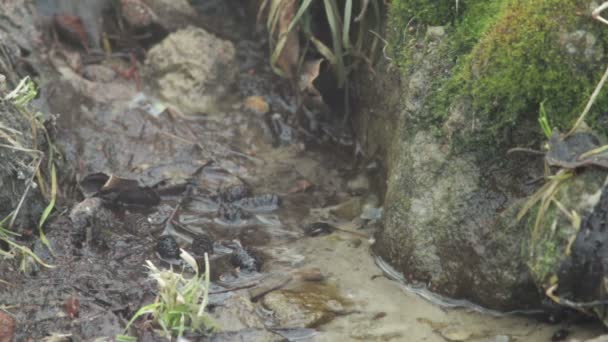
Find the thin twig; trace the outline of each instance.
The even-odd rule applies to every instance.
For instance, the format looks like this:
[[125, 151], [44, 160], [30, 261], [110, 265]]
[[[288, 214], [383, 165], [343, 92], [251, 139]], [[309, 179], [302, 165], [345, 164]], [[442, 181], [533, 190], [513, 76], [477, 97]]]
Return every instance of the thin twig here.
[[574, 133], [583, 122], [591, 107], [595, 101], [608, 77], [608, 66], [606, 71], [597, 85], [588, 102], [583, 112], [574, 125], [571, 130], [567, 133], [565, 137], [567, 137]]
[[589, 313], [585, 308], [593, 307], [603, 305], [608, 305], [608, 300], [599, 300], [587, 302], [577, 302], [571, 301], [567, 299], [562, 298], [554, 294], [554, 291], [557, 289], [558, 285], [557, 283], [546, 290], [546, 295], [551, 299], [558, 304], [570, 307], [578, 310], [584, 313], [589, 314]]
[[39, 170], [43, 158], [44, 157], [40, 156], [34, 172], [32, 172], [32, 175], [20, 200], [18, 205], [14, 212], [14, 214], [11, 218], [10, 222], [8, 226], [9, 229], [12, 229], [14, 223], [17, 217], [25, 199], [31, 187], [34, 182], [34, 178], [35, 178], [38, 170]]
[[511, 154], [513, 153], [520, 152], [532, 154], [537, 155], [543, 155], [544, 157], [545, 153], [544, 152], [532, 149], [526, 148], [512, 148], [507, 151], [507, 154]]
[[231, 292], [254, 287], [258, 285], [258, 283], [251, 283], [245, 285], [232, 288], [222, 289], [224, 290], [210, 291], [209, 293], [210, 295], [214, 294], [218, 294]]

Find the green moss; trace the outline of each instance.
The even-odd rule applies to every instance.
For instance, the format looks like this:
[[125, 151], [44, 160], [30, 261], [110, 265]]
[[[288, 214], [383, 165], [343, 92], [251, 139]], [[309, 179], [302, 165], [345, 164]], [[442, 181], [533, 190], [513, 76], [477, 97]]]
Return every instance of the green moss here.
[[558, 247], [554, 241], [548, 239], [540, 242], [536, 248], [540, 254], [530, 262], [529, 266], [538, 283], [543, 284], [549, 281], [550, 277], [554, 275], [560, 263], [564, 256], [563, 252], [563, 248]]
[[[590, 33], [597, 38], [596, 46], [592, 47], [602, 55], [602, 44], [608, 43], [608, 28], [594, 21], [588, 16], [579, 14], [589, 12], [588, 0], [542, 0], [462, 1], [457, 15], [454, 9], [454, 1], [441, 1], [397, 0], [392, 2], [389, 23], [393, 29], [389, 35], [397, 63], [405, 76], [417, 67], [412, 63], [413, 45], [419, 43], [425, 31], [423, 25], [448, 25], [449, 51], [444, 53], [455, 65], [450, 74], [436, 84], [436, 89], [429, 101], [429, 109], [425, 116], [428, 124], [440, 128], [449, 115], [449, 108], [454, 99], [465, 96], [473, 100], [469, 120], [476, 120], [481, 131], [473, 137], [464, 137], [463, 141], [465, 145], [475, 142], [502, 141], [510, 129], [523, 123], [536, 122], [540, 102], [544, 101], [552, 125], [564, 130], [571, 126], [580, 113], [603, 71], [603, 61], [585, 56], [584, 52], [569, 54], [564, 41], [567, 35], [577, 31]], [[592, 126], [600, 110], [608, 105], [608, 96], [599, 99], [590, 117]], [[409, 23], [410, 27], [417, 25], [415, 30], [405, 26]]]

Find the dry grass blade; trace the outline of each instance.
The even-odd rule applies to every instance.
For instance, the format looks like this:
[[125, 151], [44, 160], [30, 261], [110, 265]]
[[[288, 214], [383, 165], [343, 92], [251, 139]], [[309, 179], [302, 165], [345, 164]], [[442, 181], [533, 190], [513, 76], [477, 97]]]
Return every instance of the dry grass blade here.
[[[10, 229], [12, 228], [17, 217], [19, 213], [24, 201], [28, 194], [34, 182], [34, 179], [40, 167], [43, 158], [40, 154], [34, 173], [33, 171], [31, 176], [19, 202], [16, 209], [15, 208], [14, 213], [11, 218], [8, 228]], [[39, 152], [42, 154], [40, 151], [36, 151]]]
[[360, 13], [357, 16], [354, 20], [355, 22], [359, 22], [365, 17], [367, 9], [369, 5], [370, 0], [362, 0], [362, 5]]
[[335, 0], [324, 0], [325, 10], [326, 16], [329, 24], [332, 37], [334, 55], [336, 56], [336, 63], [334, 66], [336, 69], [336, 73], [338, 81], [338, 88], [343, 88], [345, 81], [345, 72], [343, 54], [342, 37], [340, 27], [341, 26], [338, 8]]
[[313, 82], [319, 75], [320, 70], [320, 66], [324, 59], [316, 59], [318, 60], [309, 61], [304, 64], [300, 73], [298, 83], [298, 87], [300, 91], [310, 91], [314, 93], [318, 93], [318, 90], [314, 87]]
[[[279, 33], [279, 39], [272, 53], [271, 58], [271, 65], [276, 73], [285, 77], [287, 77], [280, 68], [277, 67], [277, 62], [287, 44], [289, 38], [289, 34], [293, 31], [303, 14], [306, 12], [312, 1], [313, 0], [304, 0], [300, 6], [296, 14], [294, 15], [286, 29]], [[273, 27], [269, 27], [269, 32], [274, 32]], [[295, 62], [296, 64], [299, 58], [295, 58]], [[291, 56], [289, 57], [293, 57], [293, 51]], [[286, 55], [286, 62], [288, 57]], [[291, 1], [293, 0], [286, 0]]]
[[51, 198], [49, 203], [43, 212], [38, 225], [40, 238], [41, 240], [49, 250], [52, 254], [52, 250], [49, 242], [44, 233], [43, 226], [50, 214], [54, 208], [56, 200], [57, 192], [57, 178], [55, 165], [53, 164], [51, 167], [51, 195], [50, 193]]
[[337, 58], [336, 56], [329, 47], [315, 37], [310, 35], [309, 39], [317, 49], [320, 54], [327, 59], [330, 63], [330, 64], [335, 65], [339, 62], [337, 62]]
[[289, 28], [294, 20], [296, 9], [296, 0], [283, 0], [279, 15], [278, 24], [279, 36], [285, 36], [285, 42], [275, 63], [280, 68], [287, 78], [293, 78], [295, 72], [295, 68], [298, 64], [300, 52], [300, 43], [297, 31]]

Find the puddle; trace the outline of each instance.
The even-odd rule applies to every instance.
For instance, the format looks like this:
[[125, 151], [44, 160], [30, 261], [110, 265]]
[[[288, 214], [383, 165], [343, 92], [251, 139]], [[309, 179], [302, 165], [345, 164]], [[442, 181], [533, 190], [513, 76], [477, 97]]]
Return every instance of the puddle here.
[[[323, 130], [316, 137], [294, 131], [292, 137], [278, 139], [267, 116], [249, 110], [242, 104], [248, 96], [263, 96], [272, 111], [288, 118], [295, 111], [294, 99], [284, 92], [285, 84], [272, 74], [261, 51], [262, 44], [254, 40], [235, 41], [240, 74], [233, 93], [218, 100], [217, 109], [200, 115], [182, 116], [168, 109], [172, 103], [162, 103], [149, 89], [137, 90], [135, 82], [127, 83], [133, 93], [97, 103], [72, 84], [74, 80], [49, 77], [44, 84], [42, 95], [52, 113], [59, 113], [57, 142], [63, 149], [77, 180], [100, 172], [136, 181], [138, 186], [153, 189], [162, 201], [158, 205], [144, 209], [125, 206], [112, 200], [116, 207], [99, 209], [85, 219], [94, 221], [93, 231], [80, 230], [65, 214], [57, 216], [46, 232], [53, 248], [53, 255], [40, 245], [35, 249], [54, 269], [31, 268], [24, 273], [3, 264], [3, 279], [12, 279], [0, 294], [0, 301], [18, 321], [16, 340], [39, 340], [53, 332], [71, 333], [77, 341], [119, 334], [134, 311], [155, 298], [155, 284], [146, 277], [145, 259], [168, 268], [174, 242], [200, 259], [203, 253], [213, 251], [211, 266], [212, 281], [210, 311], [220, 324], [240, 332], [219, 334], [214, 340], [256, 340], [282, 336], [294, 341], [548, 341], [563, 325], [549, 325], [524, 317], [475, 312], [469, 303], [441, 302], [442, 307], [422, 298], [430, 296], [391, 280], [369, 252], [381, 210], [363, 170], [354, 164], [352, 148], [323, 142]], [[589, 338], [599, 333], [597, 326], [567, 327], [574, 338]], [[72, 297], [79, 298], [78, 318], [65, 312], [64, 303]], [[175, 237], [159, 249], [159, 241], [164, 234]], [[320, 222], [311, 235], [304, 227]], [[83, 200], [83, 196], [71, 199], [74, 204]]]

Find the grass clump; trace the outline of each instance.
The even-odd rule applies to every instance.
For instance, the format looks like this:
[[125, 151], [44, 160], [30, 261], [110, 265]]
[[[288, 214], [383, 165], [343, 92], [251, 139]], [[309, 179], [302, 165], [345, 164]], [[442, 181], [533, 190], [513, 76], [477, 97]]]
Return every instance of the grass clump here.
[[[148, 260], [146, 266], [149, 270], [150, 276], [158, 284], [158, 295], [155, 302], [139, 309], [127, 325], [127, 330], [134, 321], [145, 315], [151, 315], [153, 323], [160, 328], [159, 334], [168, 338], [181, 337], [186, 333], [206, 334], [218, 331], [219, 327], [205, 311], [208, 301], [210, 281], [210, 271], [208, 257], [205, 253], [205, 273], [200, 275], [196, 260], [185, 251], [181, 250], [181, 257], [196, 273], [190, 278], [185, 277], [183, 273], [178, 273], [171, 270], [161, 270]], [[122, 341], [136, 341], [131, 337], [123, 335], [118, 337]]]
[[[271, 65], [276, 74], [296, 82], [306, 73], [306, 62], [315, 60], [320, 56], [329, 63], [336, 87], [344, 90], [344, 111], [347, 117], [349, 113], [349, 90], [351, 74], [359, 65], [364, 64], [371, 68], [379, 54], [381, 38], [378, 33], [382, 28], [382, 17], [385, 3], [381, 0], [325, 0], [321, 1], [303, 0], [262, 0], [259, 7], [258, 22], [264, 17], [268, 33], [271, 53]], [[306, 89], [298, 89], [300, 93]]]
[[[26, 180], [26, 186], [17, 206], [0, 223], [0, 240], [9, 246], [9, 250], [0, 250], [0, 256], [7, 258], [12, 258], [20, 255], [22, 259], [20, 269], [25, 272], [31, 262], [35, 262], [46, 267], [52, 267], [40, 259], [28, 248], [14, 241], [20, 235], [12, 231], [13, 225], [21, 210], [23, 204], [31, 190], [37, 187], [42, 194], [49, 202], [41, 215], [38, 225], [40, 239], [48, 248], [52, 252], [48, 241], [45, 236], [43, 228], [46, 221], [55, 207], [57, 192], [57, 173], [55, 163], [55, 157], [60, 154], [53, 144], [42, 120], [43, 114], [31, 110], [30, 103], [38, 95], [38, 89], [36, 85], [29, 77], [24, 77], [15, 89], [5, 95], [1, 101], [9, 101], [30, 125], [30, 132], [18, 132], [0, 123], [0, 137], [2, 141], [0, 148], [11, 150], [15, 152], [30, 155], [32, 160], [29, 168], [33, 170]], [[24, 146], [19, 137], [25, 134], [31, 134], [33, 146]], [[40, 133], [44, 141], [38, 141]]]

